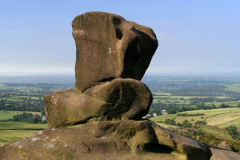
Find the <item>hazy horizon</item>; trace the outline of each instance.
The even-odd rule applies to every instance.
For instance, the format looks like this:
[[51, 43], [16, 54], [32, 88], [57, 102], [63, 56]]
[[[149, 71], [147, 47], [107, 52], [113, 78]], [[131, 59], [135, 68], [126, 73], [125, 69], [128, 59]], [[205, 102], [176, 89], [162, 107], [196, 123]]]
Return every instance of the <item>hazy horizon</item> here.
[[124, 0], [119, 2], [107, 0], [101, 1], [94, 0], [88, 1], [75, 0], [69, 1], [57, 0], [48, 1], [44, 0], [40, 1], [35, 1], [27, 0], [23, 1], [11, 0], [13, 1], [2, 0], [0, 3], [0, 16], [1, 20], [0, 31], [0, 75], [12, 73], [18, 74], [27, 73], [50, 73], [61, 72], [74, 73], [74, 68], [76, 57], [76, 49], [74, 40], [72, 36], [72, 31], [71, 22], [75, 16], [91, 11], [96, 11], [107, 12], [117, 14], [126, 19], [152, 28], [156, 34], [159, 44], [158, 48], [145, 75], [157, 73], [158, 74], [195, 74], [200, 75], [223, 74], [236, 74], [240, 73], [240, 67], [239, 63], [240, 59], [240, 32], [239, 28], [240, 24], [240, 5], [239, 1], [235, 0], [226, 1], [222, 0], [216, 1], [207, 0], [197, 1], [190, 1], [186, 0], [180, 1], [173, 0], [169, 1], [158, 0], [137, 2]]

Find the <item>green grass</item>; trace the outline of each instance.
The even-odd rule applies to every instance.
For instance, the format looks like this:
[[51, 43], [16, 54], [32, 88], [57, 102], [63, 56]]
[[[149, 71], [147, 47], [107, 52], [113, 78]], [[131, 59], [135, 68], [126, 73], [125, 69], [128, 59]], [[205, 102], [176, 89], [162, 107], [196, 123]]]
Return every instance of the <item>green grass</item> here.
[[10, 121], [6, 122], [0, 122], [0, 145], [6, 144], [7, 143], [16, 141], [20, 139], [28, 136], [40, 130], [47, 128], [47, 124], [34, 124], [22, 122], [13, 122]]
[[172, 125], [168, 125], [164, 123], [158, 123], [156, 124], [164, 128], [171, 128], [169, 127], [173, 128], [176, 128], [177, 126]]
[[174, 114], [168, 114], [166, 115], [162, 115], [150, 118], [150, 120], [155, 122], [158, 123], [159, 121], [163, 121], [163, 122], [167, 119], [173, 119], [178, 115]]
[[206, 125], [201, 127], [203, 131], [204, 132], [208, 134], [211, 134], [219, 138], [228, 139], [228, 140], [232, 140], [231, 136], [223, 129], [216, 126], [210, 126]]
[[153, 92], [151, 93], [159, 96], [171, 96], [171, 93], [165, 93], [157, 92]]
[[[174, 114], [162, 115], [150, 118], [150, 120], [154, 121], [164, 128], [174, 127], [175, 126], [170, 126], [162, 123], [158, 123], [159, 121], [163, 121], [167, 119], [175, 119], [176, 123], [180, 122], [181, 123], [185, 120], [187, 120], [194, 125], [196, 121], [206, 121], [208, 125], [202, 125], [201, 128], [205, 133], [214, 135], [214, 136], [225, 139], [232, 140], [233, 140], [231, 137], [224, 128], [229, 126], [232, 125], [236, 126], [239, 130], [240, 132], [240, 109], [238, 108], [218, 108], [220, 109], [202, 110], [197, 110], [191, 111], [181, 112], [181, 114], [185, 113], [190, 114], [198, 114], [203, 113], [206, 115], [200, 116], [177, 116], [177, 114]], [[201, 116], [202, 117], [204, 118], [202, 120]]]
[[204, 113], [206, 115], [214, 115], [223, 113], [230, 112], [230, 111], [233, 112], [240, 112], [240, 109], [238, 108], [217, 108], [219, 109], [204, 110], [195, 110], [191, 111], [181, 112], [182, 115], [182, 113], [193, 114]]
[[3, 110], [0, 110], [0, 120], [9, 119], [9, 118], [13, 118], [14, 115], [17, 115], [18, 112], [20, 115], [20, 111], [5, 111], [5, 114]]
[[224, 113], [217, 115], [209, 117], [206, 120], [207, 124], [210, 125], [214, 126], [224, 124], [229, 122], [233, 120], [240, 119], [240, 111], [238, 112], [230, 112]]
[[28, 136], [38, 131], [36, 130], [0, 130], [0, 145], [3, 145], [7, 143], [13, 142]]
[[0, 122], [0, 130], [13, 130], [11, 129], [18, 130], [25, 130], [23, 129], [31, 130], [42, 129], [47, 128], [47, 126], [43, 124], [36, 124], [21, 122], [16, 122], [9, 121], [5, 122]]
[[237, 120], [233, 120], [229, 122], [222, 124], [221, 124], [217, 126], [223, 128], [228, 127], [232, 125], [233, 126], [235, 126], [240, 129], [240, 119], [235, 119]]
[[31, 97], [31, 100], [39, 100], [39, 96], [10, 96], [9, 98], [3, 98], [8, 100], [11, 101], [24, 101], [20, 98], [27, 98], [25, 99], [29, 100], [29, 97]]
[[12, 97], [10, 98], [5, 98], [9, 101], [23, 101], [21, 99], [17, 99]]
[[[185, 120], [187, 120], [194, 125], [196, 121], [201, 121], [205, 120], [200, 118], [203, 117], [205, 118], [207, 116], [203, 115], [205, 116], [177, 116], [175, 119], [176, 123], [181, 123]], [[193, 118], [193, 122], [192, 120]]]
[[[240, 118], [240, 109], [238, 108], [220, 108], [220, 109], [202, 110], [197, 110], [191, 111], [181, 112], [181, 114], [185, 113], [190, 114], [200, 114], [202, 113], [206, 115], [200, 116], [177, 116], [177, 114], [172, 114], [162, 115], [150, 118], [150, 120], [154, 121], [155, 122], [163, 121], [163, 122], [167, 119], [175, 119], [176, 123], [181, 123], [185, 120], [187, 120], [191, 123], [195, 124], [196, 121], [205, 121], [205, 118], [208, 125], [213, 125], [213, 126], [227, 123], [231, 124], [230, 121]], [[201, 118], [202, 116], [203, 118], [203, 119]], [[192, 120], [193, 118], [193, 122]], [[240, 124], [239, 125], [240, 127]]]

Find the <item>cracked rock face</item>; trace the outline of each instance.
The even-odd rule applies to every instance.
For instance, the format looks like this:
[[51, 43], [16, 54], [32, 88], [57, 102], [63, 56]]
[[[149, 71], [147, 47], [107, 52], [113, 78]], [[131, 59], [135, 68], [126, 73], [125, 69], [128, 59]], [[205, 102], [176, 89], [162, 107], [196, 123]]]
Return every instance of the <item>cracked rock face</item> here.
[[91, 86], [117, 78], [129, 78], [141, 80], [147, 68], [158, 45], [158, 43], [155, 34], [151, 28], [140, 25], [134, 22], [128, 21], [118, 15], [100, 12], [87, 12], [87, 13], [76, 16], [72, 22], [73, 32], [73, 36], [77, 47], [75, 70], [76, 81], [75, 86], [78, 90], [83, 91]]
[[51, 94], [46, 94], [43, 96], [46, 105], [45, 110], [46, 116], [48, 121], [49, 127], [60, 127], [89, 122], [87, 121], [92, 120], [96, 120], [100, 121], [136, 119], [140, 119], [147, 114], [153, 98], [151, 93], [147, 86], [143, 83], [137, 80], [132, 79], [128, 79], [116, 78], [110, 82], [104, 83], [100, 85], [97, 85], [88, 89], [84, 92], [80, 92], [75, 89], [71, 89], [63, 92]]

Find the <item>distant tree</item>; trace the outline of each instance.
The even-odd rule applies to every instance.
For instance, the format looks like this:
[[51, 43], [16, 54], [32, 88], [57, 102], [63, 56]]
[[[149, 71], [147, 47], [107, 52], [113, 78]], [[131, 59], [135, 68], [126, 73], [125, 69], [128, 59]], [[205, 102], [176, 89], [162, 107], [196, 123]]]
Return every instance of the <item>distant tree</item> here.
[[184, 120], [182, 123], [182, 125], [184, 128], [188, 128], [192, 127], [192, 123], [188, 123], [190, 122], [188, 120]]
[[220, 108], [229, 108], [230, 106], [223, 103], [220, 105]]
[[203, 125], [207, 124], [207, 122], [201, 121], [197, 121], [196, 120], [195, 125]]
[[44, 108], [42, 111], [41, 109], [41, 114], [42, 116], [46, 114], [45, 113]]
[[167, 119], [163, 122], [166, 124], [171, 125], [176, 125], [176, 123], [173, 119], [169, 120], [171, 119]]
[[178, 122], [176, 125], [178, 126], [182, 126], [182, 124]]
[[239, 136], [239, 131], [238, 133], [237, 127], [233, 126], [230, 126], [225, 128], [231, 136], [232, 138], [236, 138], [234, 137]]
[[216, 107], [214, 103], [211, 104], [211, 109], [215, 109]]
[[198, 136], [204, 136], [205, 135], [204, 131], [203, 133], [201, 129], [199, 130], [194, 132], [195, 135]]

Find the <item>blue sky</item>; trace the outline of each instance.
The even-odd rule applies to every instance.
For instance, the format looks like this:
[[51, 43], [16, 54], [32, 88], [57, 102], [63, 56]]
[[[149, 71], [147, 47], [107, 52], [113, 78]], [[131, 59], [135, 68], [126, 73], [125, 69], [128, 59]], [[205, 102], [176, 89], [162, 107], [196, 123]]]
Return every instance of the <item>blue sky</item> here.
[[210, 74], [215, 73], [231, 73], [235, 74], [240, 73], [240, 1], [238, 0], [193, 0], [147, 0], [149, 1], [141, 0], [136, 1], [132, 0], [115, 0], [117, 1], [99, 0], [55, 0], [43, 0], [39, 1], [27, 0], [0, 0], [0, 73], [11, 72], [67, 72], [74, 73], [74, 69], [76, 53], [75, 43], [72, 36], [71, 22], [75, 16], [91, 11], [99, 11], [112, 13], [120, 15], [126, 19], [152, 28], [156, 34], [159, 42], [159, 46], [153, 58], [147, 73], [161, 74], [170, 73], [192, 73]]

